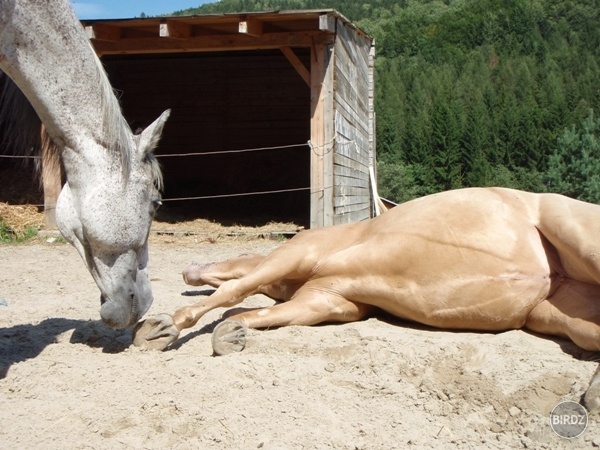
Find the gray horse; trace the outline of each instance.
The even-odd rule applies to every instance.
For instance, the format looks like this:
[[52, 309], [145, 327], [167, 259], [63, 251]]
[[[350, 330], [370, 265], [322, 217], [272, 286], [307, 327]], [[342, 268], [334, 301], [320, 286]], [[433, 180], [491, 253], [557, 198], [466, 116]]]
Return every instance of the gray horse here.
[[[0, 70], [10, 77], [26, 97], [41, 120], [54, 145], [54, 152], [60, 153], [67, 180], [58, 200], [56, 212], [57, 225], [65, 238], [76, 247], [101, 291], [101, 317], [107, 325], [118, 328], [131, 326], [137, 322], [149, 308], [153, 300], [147, 268], [148, 261], [147, 240], [152, 219], [160, 200], [161, 175], [153, 154], [169, 112], [165, 112], [139, 136], [134, 136], [124, 118], [104, 70], [67, 0], [44, 1], [30, 0], [1, 0], [0, 5]], [[10, 83], [1, 100], [1, 108], [16, 108], [11, 99], [19, 99], [18, 95], [10, 95]]]

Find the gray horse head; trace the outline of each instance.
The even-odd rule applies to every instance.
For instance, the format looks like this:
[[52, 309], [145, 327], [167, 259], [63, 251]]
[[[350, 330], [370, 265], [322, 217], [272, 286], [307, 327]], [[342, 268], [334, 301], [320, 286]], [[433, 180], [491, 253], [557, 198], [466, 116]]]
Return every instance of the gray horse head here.
[[66, 147], [62, 154], [64, 164], [70, 167], [69, 176], [57, 202], [56, 215], [57, 224], [64, 237], [77, 249], [101, 291], [101, 318], [109, 327], [122, 328], [133, 325], [147, 312], [153, 300], [148, 271], [148, 237], [151, 223], [156, 210], [161, 203], [159, 190], [162, 182], [159, 168], [152, 152], [157, 145], [165, 122], [170, 114], [166, 111], [139, 135], [135, 136], [128, 130], [125, 138], [128, 142], [129, 151], [122, 154], [124, 169], [98, 151], [71, 151]]

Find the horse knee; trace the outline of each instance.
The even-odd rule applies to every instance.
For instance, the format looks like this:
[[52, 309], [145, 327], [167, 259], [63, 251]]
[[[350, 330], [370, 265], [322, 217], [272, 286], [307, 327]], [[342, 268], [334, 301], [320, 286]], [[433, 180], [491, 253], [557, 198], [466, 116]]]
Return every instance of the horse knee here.
[[306, 305], [313, 310], [316, 314], [323, 316], [323, 320], [344, 323], [359, 321], [370, 315], [375, 307], [366, 304], [358, 303], [339, 297], [335, 298], [318, 296], [305, 300]]
[[352, 322], [361, 320], [370, 315], [374, 308], [373, 306], [364, 304], [351, 302], [349, 301], [346, 305], [336, 308], [335, 312], [336, 320], [340, 322]]

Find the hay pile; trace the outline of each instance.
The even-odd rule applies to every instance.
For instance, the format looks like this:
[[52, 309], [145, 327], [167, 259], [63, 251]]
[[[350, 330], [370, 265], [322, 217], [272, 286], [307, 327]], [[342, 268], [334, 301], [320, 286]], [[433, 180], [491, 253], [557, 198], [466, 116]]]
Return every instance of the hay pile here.
[[153, 242], [161, 242], [166, 243], [189, 239], [198, 242], [209, 242], [213, 243], [232, 240], [239, 241], [258, 239], [281, 239], [291, 237], [303, 229], [303, 228], [293, 223], [287, 223], [273, 222], [260, 226], [228, 225], [224, 225], [218, 222], [199, 218], [197, 219], [174, 222], [168, 222], [158, 219], [153, 221], [151, 229], [151, 238]]
[[[282, 223], [274, 222], [261, 226], [254, 227], [237, 225], [238, 226], [227, 226], [204, 219], [196, 219], [174, 223], [155, 220], [152, 225], [152, 234], [156, 236], [163, 236], [168, 240], [176, 237], [195, 236], [210, 241], [218, 241], [230, 237], [245, 238], [270, 237], [289, 237], [303, 228], [291, 223]], [[0, 223], [12, 234], [19, 238], [27, 234], [25, 230], [33, 228], [39, 230], [44, 228], [44, 213], [42, 208], [32, 205], [13, 205], [0, 201]]]
[[44, 224], [44, 213], [38, 209], [38, 207], [31, 205], [11, 205], [0, 201], [0, 221], [9, 231], [17, 236], [23, 236], [26, 229], [31, 228], [42, 229]]

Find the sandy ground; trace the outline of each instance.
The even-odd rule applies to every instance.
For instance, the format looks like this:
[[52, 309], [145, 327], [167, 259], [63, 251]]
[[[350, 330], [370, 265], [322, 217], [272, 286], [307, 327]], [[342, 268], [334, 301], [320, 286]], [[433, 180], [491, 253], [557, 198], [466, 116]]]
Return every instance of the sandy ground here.
[[[99, 321], [99, 292], [74, 249], [67, 244], [42, 242], [0, 247], [0, 449], [42, 448], [47, 449], [211, 449], [262, 449], [547, 448], [591, 448], [600, 446], [600, 419], [591, 417], [587, 431], [574, 441], [561, 439], [550, 429], [548, 417], [553, 407], [563, 399], [578, 401], [596, 367], [591, 355], [562, 340], [546, 339], [521, 331], [485, 334], [438, 331], [382, 317], [351, 324], [250, 331], [248, 347], [242, 353], [213, 358], [209, 334], [224, 310], [213, 311], [167, 352], [144, 351], [130, 346], [132, 332], [107, 330]], [[278, 243], [270, 240], [228, 240], [224, 242], [193, 236], [179, 238], [166, 236], [151, 238], [151, 265], [155, 302], [149, 314], [174, 311], [179, 306], [193, 302], [196, 293], [182, 283], [180, 272], [188, 263], [220, 260], [250, 251], [266, 253]], [[258, 295], [247, 300], [248, 305], [271, 305], [271, 300]]]

